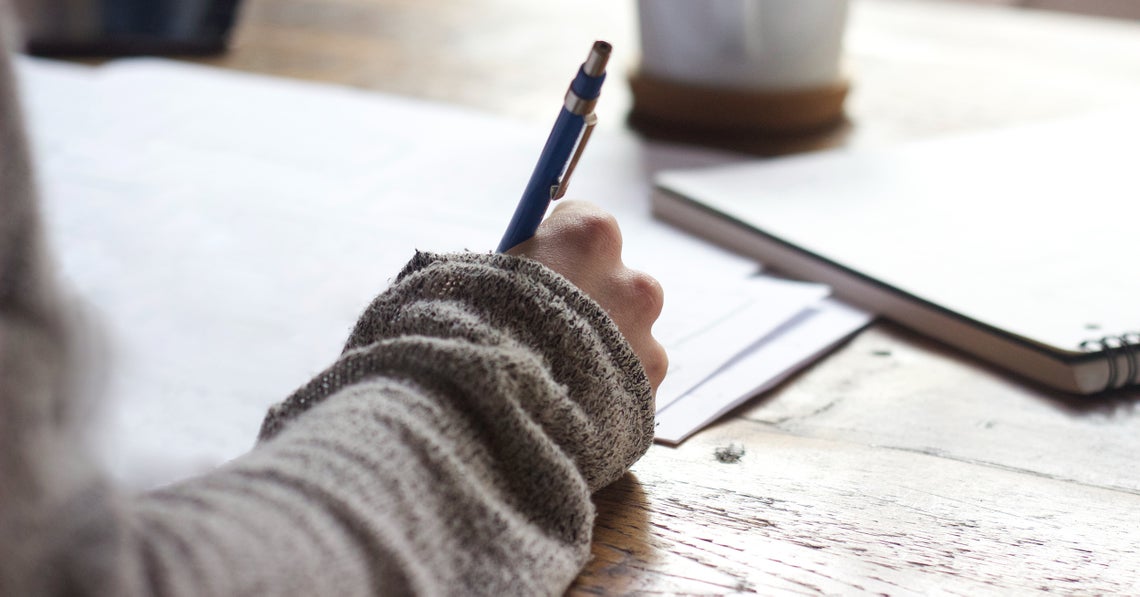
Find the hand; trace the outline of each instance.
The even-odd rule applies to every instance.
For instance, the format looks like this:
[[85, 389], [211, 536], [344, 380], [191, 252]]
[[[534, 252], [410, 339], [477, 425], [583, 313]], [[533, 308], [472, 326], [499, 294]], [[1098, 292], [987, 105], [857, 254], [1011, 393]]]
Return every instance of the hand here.
[[659, 283], [648, 274], [626, 268], [621, 259], [622, 239], [620, 230], [614, 217], [596, 206], [583, 201], [561, 201], [539, 226], [534, 237], [506, 252], [535, 259], [568, 279], [598, 303], [610, 316], [642, 362], [654, 392], [664, 378], [669, 362], [664, 349], [652, 335], [651, 329], [663, 307], [663, 292]]

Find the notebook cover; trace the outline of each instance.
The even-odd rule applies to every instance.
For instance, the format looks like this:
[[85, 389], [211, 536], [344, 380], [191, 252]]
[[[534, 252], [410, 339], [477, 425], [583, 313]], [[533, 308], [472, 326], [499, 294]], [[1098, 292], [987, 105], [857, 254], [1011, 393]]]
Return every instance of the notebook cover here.
[[[877, 151], [833, 152], [695, 171], [670, 171], [659, 174], [654, 201], [655, 213], [669, 212], [667, 204], [684, 202], [700, 211], [687, 213], [682, 225], [715, 241], [730, 227], [767, 237], [759, 261], [789, 251], [902, 299], [911, 307], [965, 322], [988, 337], [1021, 344], [1057, 363], [1073, 365], [1093, 361], [1108, 355], [1117, 358], [1096, 375], [1116, 386], [1135, 381], [1140, 374], [1136, 353], [1123, 346], [1140, 338], [1140, 276], [1132, 272], [1140, 210], [1133, 141], [1140, 132], [1140, 116], [1122, 112], [937, 140]], [[865, 304], [891, 318], [897, 305]], [[963, 348], [983, 352], [976, 337]], [[924, 332], [921, 319], [903, 322]], [[787, 271], [816, 281], [818, 275]], [[1074, 386], [1069, 391], [1090, 391]]]

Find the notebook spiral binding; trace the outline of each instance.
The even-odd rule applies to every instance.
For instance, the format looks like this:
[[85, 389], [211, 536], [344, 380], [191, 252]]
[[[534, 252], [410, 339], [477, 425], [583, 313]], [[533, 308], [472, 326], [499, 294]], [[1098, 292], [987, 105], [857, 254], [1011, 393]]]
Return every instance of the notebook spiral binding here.
[[[1107, 380], [1103, 391], [1140, 383], [1140, 332], [1126, 332], [1116, 336], [1106, 336], [1101, 338], [1082, 341], [1079, 346], [1081, 350], [1088, 352], [1104, 352], [1109, 370]], [[1117, 356], [1123, 356], [1125, 360], [1125, 372], [1122, 378]]]

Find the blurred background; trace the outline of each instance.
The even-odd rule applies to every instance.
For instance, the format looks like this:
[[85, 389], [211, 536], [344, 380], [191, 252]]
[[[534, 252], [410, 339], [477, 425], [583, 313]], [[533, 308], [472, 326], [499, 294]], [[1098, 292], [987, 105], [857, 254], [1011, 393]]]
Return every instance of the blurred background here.
[[[638, 11], [635, 0], [197, 0], [16, 0], [28, 27], [31, 54], [86, 57], [150, 54], [171, 55], [228, 68], [338, 84], [466, 105], [545, 124], [550, 117], [550, 98], [563, 94], [567, 68], [579, 64], [590, 41], [603, 38], [614, 44], [610, 78], [627, 77], [639, 63]], [[700, 143], [761, 154], [779, 154], [839, 145], [874, 145], [953, 131], [980, 129], [1063, 116], [1131, 101], [1140, 83], [1121, 74], [1140, 72], [1139, 0], [851, 0], [844, 43], [843, 68], [851, 83], [844, 125], [812, 135], [777, 139], [694, 139]], [[598, 109], [601, 128], [627, 128], [632, 99], [628, 86], [610, 84]]]
[[14, 0], [24, 26], [29, 52], [38, 55], [62, 56], [160, 54], [205, 54], [223, 51], [233, 24], [239, 0]]

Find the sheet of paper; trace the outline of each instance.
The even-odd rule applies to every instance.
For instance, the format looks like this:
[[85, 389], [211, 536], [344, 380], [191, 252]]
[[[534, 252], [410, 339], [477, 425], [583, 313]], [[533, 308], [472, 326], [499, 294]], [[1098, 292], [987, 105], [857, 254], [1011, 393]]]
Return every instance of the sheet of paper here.
[[666, 407], [658, 409], [656, 439], [664, 443], [676, 444], [749, 399], [773, 387], [869, 323], [873, 317], [869, 314], [831, 299], [824, 299], [760, 340], [747, 351], [726, 365], [713, 376]]
[[[109, 364], [100, 456], [119, 479], [140, 487], [163, 483], [205, 470], [250, 448], [266, 410], [332, 362], [358, 315], [415, 250], [489, 250], [497, 243], [548, 130], [467, 110], [341, 88], [254, 76], [157, 60], [119, 61], [95, 69], [24, 59], [20, 72], [40, 170], [49, 235], [67, 284], [86, 303]], [[571, 187], [572, 196], [592, 199], [619, 217], [626, 240], [625, 262], [656, 275], [666, 288], [681, 288], [702, 279], [740, 279], [755, 271], [755, 264], [652, 221], [647, 215], [649, 173], [660, 167], [709, 165], [725, 158], [711, 154], [642, 144], [631, 137], [599, 134], [594, 137]]]
[[770, 277], [752, 277], [710, 282], [706, 284], [681, 286], [670, 290], [667, 301], [676, 307], [664, 312], [655, 327], [655, 335], [668, 352], [670, 360], [669, 370], [657, 393], [656, 407], [659, 412], [709, 377], [750, 346], [828, 295], [830, 289], [824, 285], [791, 281]]
[[[91, 339], [106, 360], [103, 397], [107, 404], [95, 452], [116, 479], [135, 487], [150, 487], [202, 472], [248, 450], [266, 410], [334, 361], [358, 314], [416, 250], [488, 250], [496, 245], [548, 130], [468, 110], [348, 89], [250, 75], [158, 60], [117, 61], [94, 69], [25, 59], [18, 65], [40, 170], [49, 238], [65, 281], [91, 315]], [[593, 200], [619, 217], [626, 242], [625, 263], [656, 275], [669, 295], [657, 334], [678, 339], [675, 355], [700, 354], [682, 342], [694, 333], [694, 314], [757, 337], [792, 306], [766, 312], [751, 292], [769, 283], [749, 281], [758, 266], [649, 218], [649, 179], [658, 169], [706, 166], [734, 159], [721, 154], [643, 143], [629, 134], [595, 134], [571, 185], [570, 196]], [[695, 382], [708, 376], [714, 362], [680, 368]], [[717, 285], [736, 288], [701, 306], [692, 302]], [[750, 343], [744, 334], [732, 337], [737, 350]], [[785, 290], [803, 298], [820, 290], [807, 290]]]

